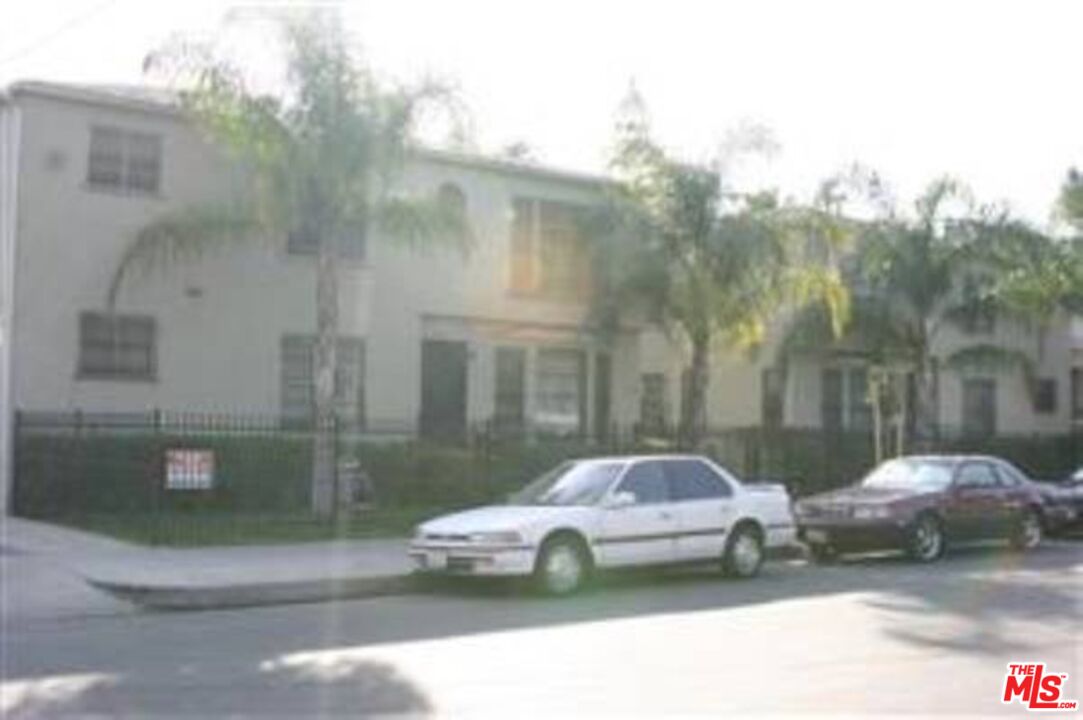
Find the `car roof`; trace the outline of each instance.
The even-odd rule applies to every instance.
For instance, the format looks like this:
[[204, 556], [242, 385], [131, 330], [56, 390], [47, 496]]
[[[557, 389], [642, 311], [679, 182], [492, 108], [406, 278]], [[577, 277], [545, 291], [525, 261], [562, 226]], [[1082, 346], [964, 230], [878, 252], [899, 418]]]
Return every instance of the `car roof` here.
[[927, 454], [909, 455], [898, 457], [902, 460], [948, 462], [957, 464], [968, 461], [979, 461], [1008, 462], [1002, 458], [985, 454], [940, 454], [931, 453]]
[[615, 462], [622, 462], [626, 463], [643, 461], [704, 460], [710, 460], [705, 455], [691, 454], [659, 453], [661, 454], [642, 454], [616, 455], [575, 458], [571, 460], [574, 462], [587, 462], [592, 463]]

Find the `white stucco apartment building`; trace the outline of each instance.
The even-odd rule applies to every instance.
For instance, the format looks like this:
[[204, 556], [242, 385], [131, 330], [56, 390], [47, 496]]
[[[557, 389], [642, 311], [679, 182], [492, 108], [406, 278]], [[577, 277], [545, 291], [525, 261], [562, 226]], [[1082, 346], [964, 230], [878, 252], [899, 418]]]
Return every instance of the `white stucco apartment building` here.
[[[13, 411], [144, 412], [151, 409], [266, 415], [303, 421], [311, 402], [309, 352], [315, 320], [314, 259], [301, 236], [240, 245], [140, 277], [122, 287], [114, 317], [103, 313], [112, 272], [139, 228], [162, 215], [228, 194], [235, 178], [228, 164], [203, 141], [166, 95], [139, 88], [91, 87], [28, 82], [13, 85], [0, 95], [0, 437], [4, 477], [9, 473]], [[342, 350], [338, 385], [343, 416], [358, 428], [455, 435], [474, 424], [491, 421], [503, 428], [519, 425], [592, 435], [613, 424], [626, 427], [644, 418], [673, 423], [679, 412], [684, 355], [666, 336], [629, 320], [616, 334], [600, 334], [590, 323], [588, 252], [576, 228], [575, 213], [602, 200], [606, 180], [537, 166], [434, 151], [418, 151], [408, 161], [398, 192], [433, 193], [464, 206], [476, 240], [467, 254], [440, 242], [421, 252], [370, 232], [344, 247], [340, 291]], [[846, 358], [795, 360], [784, 378], [777, 377], [770, 347], [753, 359], [722, 356], [713, 365], [707, 420], [712, 427], [753, 426], [767, 420], [785, 425], [818, 427], [826, 421], [852, 427], [861, 413], [861, 369]], [[946, 377], [942, 383], [942, 418], [949, 424], [966, 422], [965, 414], [995, 408], [996, 430], [1063, 432], [1080, 409], [1083, 379], [1069, 367], [1083, 364], [1080, 338], [1060, 331], [1051, 333], [1039, 364], [1049, 400], [1038, 409], [1014, 378]], [[1009, 342], [1031, 342], [999, 327]]]

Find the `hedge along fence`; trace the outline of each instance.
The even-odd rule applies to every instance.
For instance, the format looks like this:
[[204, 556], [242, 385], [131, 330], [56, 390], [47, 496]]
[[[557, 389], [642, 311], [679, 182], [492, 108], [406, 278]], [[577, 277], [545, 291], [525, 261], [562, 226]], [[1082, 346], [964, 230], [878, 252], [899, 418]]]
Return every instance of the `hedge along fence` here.
[[[278, 419], [168, 414], [125, 415], [19, 414], [15, 442], [15, 512], [30, 517], [57, 517], [76, 514], [145, 514], [183, 512], [298, 514], [308, 510], [312, 437], [311, 432], [283, 429]], [[388, 507], [460, 507], [498, 500], [542, 472], [569, 458], [632, 451], [664, 452], [674, 447], [667, 438], [617, 442], [612, 437], [600, 444], [573, 438], [509, 442], [476, 433], [468, 445], [456, 446], [364, 436], [339, 439], [340, 454], [358, 459], [370, 483], [375, 504]], [[856, 482], [873, 463], [871, 440], [865, 433], [840, 435], [811, 430], [739, 429], [710, 434], [702, 449], [744, 478], [785, 482], [794, 494], [802, 495]], [[949, 451], [986, 452], [1008, 458], [1036, 477], [1050, 478], [1064, 475], [1083, 462], [1083, 436], [1079, 434], [944, 441], [940, 448]], [[165, 486], [165, 454], [168, 449], [209, 449], [214, 455], [214, 486], [208, 490], [167, 490]]]
[[[249, 436], [129, 433], [119, 435], [88, 431], [77, 435], [19, 432], [16, 437], [14, 506], [17, 514], [42, 517], [84, 513], [145, 513], [161, 511], [194, 511], [269, 512], [294, 511], [307, 506], [311, 440], [300, 436]], [[168, 449], [196, 449], [212, 451], [214, 459], [214, 486], [208, 490], [168, 490], [165, 486], [165, 454]]]
[[705, 451], [747, 479], [784, 483], [792, 494], [801, 496], [850, 484], [858, 480], [875, 462], [871, 435], [864, 433], [829, 433], [818, 430], [798, 429], [751, 429], [736, 429], [713, 435], [705, 442]]
[[[145, 514], [205, 511], [219, 513], [304, 513], [309, 508], [312, 432], [285, 428], [278, 419], [184, 414], [87, 415], [64, 413], [19, 414], [15, 442], [15, 512], [23, 516], [42, 517], [99, 514]], [[566, 459], [598, 452], [598, 447], [578, 438], [534, 443], [504, 443], [478, 435], [468, 447], [369, 436], [339, 438], [339, 457], [357, 458], [370, 484], [374, 502], [389, 507], [457, 507], [501, 499], [536, 475]], [[211, 451], [214, 480], [211, 489], [173, 490], [166, 488], [166, 452], [181, 449]]]
[[[856, 483], [876, 461], [870, 433], [827, 433], [819, 430], [801, 429], [769, 430], [754, 428], [733, 430], [711, 436], [706, 443], [705, 450], [747, 478], [784, 482], [794, 495], [804, 495]], [[957, 434], [948, 435], [934, 442], [928, 452], [979, 454], [994, 455], [1011, 461], [1035, 479], [1059, 479], [1083, 465], [1083, 431], [1065, 434], [997, 436], [982, 438], [970, 438]]]

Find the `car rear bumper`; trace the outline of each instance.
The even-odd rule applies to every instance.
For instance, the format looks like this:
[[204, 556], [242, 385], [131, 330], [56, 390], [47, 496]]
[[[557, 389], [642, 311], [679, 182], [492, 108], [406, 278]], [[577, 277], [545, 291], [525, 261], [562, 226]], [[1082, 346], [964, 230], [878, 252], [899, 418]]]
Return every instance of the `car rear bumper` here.
[[803, 543], [829, 546], [840, 551], [854, 551], [898, 549], [906, 545], [909, 533], [906, 525], [887, 522], [855, 522], [845, 523], [807, 523], [799, 526], [798, 537]]
[[1056, 530], [1080, 524], [1083, 524], [1083, 506], [1079, 507], [1066, 503], [1058, 503], [1056, 504], [1046, 504], [1043, 510], [1046, 528], [1048, 530]]
[[797, 538], [797, 529], [796, 525], [790, 524], [769, 525], [766, 530], [766, 548], [773, 549], [788, 547], [795, 545]]
[[455, 545], [422, 545], [414, 544], [409, 549], [409, 554], [417, 571], [428, 573], [487, 576], [518, 576], [532, 574], [534, 567], [534, 548], [523, 546], [492, 548]]

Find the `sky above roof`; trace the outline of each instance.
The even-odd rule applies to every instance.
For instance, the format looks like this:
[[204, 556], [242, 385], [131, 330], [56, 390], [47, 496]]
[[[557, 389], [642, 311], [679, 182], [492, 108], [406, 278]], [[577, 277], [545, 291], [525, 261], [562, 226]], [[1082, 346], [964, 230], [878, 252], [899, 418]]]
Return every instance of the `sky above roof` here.
[[[748, 183], [776, 185], [786, 194], [807, 198], [821, 178], [857, 160], [878, 170], [906, 200], [932, 178], [947, 173], [967, 181], [983, 201], [1005, 201], [1035, 222], [1044, 223], [1068, 166], [1083, 166], [1083, 76], [1079, 48], [1083, 1], [1028, 0], [1024, 2], [800, 0], [626, 2], [549, 0], [545, 3], [391, 0], [336, 3], [372, 65], [388, 76], [405, 80], [429, 73], [455, 81], [472, 115], [477, 144], [486, 151], [523, 140], [543, 163], [590, 172], [603, 170], [617, 105], [633, 80], [649, 105], [658, 137], [676, 153], [691, 159], [712, 157], [731, 128], [750, 123], [770, 126], [782, 148], [776, 156], [737, 169]], [[21, 79], [106, 83], [141, 82], [143, 57], [175, 34], [213, 32], [229, 9], [263, 7], [208, 0], [38, 0], [6, 8], [0, 28], [0, 85]]]

